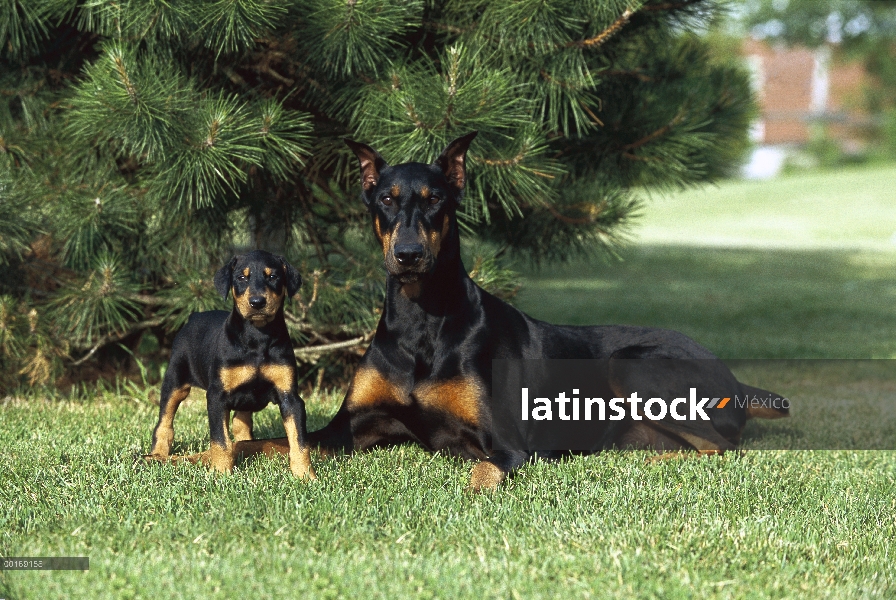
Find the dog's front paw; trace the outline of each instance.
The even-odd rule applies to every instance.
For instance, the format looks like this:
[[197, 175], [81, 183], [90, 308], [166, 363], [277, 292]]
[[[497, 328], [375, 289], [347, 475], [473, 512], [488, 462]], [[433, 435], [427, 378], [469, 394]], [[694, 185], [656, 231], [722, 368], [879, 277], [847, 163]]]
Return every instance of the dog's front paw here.
[[290, 469], [294, 476], [301, 479], [305, 479], [312, 481], [317, 479], [316, 473], [310, 461], [310, 453], [307, 448], [303, 448], [296, 453], [290, 453]]
[[234, 466], [234, 457], [232, 452], [227, 448], [212, 444], [209, 453], [209, 459], [208, 463], [212, 470], [222, 473], [231, 473]]
[[296, 467], [291, 466], [291, 471], [295, 477], [312, 481], [317, 480], [317, 476], [315, 470], [309, 463], [308, 465]]
[[506, 475], [501, 469], [492, 463], [487, 461], [483, 461], [475, 465], [472, 471], [471, 476], [470, 483], [467, 489], [472, 492], [478, 493], [484, 490], [494, 490], [504, 479]]

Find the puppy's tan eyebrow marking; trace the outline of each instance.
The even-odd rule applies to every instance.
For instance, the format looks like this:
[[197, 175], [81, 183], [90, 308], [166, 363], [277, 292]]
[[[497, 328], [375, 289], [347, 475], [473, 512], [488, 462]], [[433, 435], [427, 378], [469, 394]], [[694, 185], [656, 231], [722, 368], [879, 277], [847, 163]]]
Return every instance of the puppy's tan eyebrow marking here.
[[427, 185], [426, 187], [424, 184], [420, 190], [420, 196], [424, 199], [428, 199], [430, 195], [430, 190]]
[[391, 186], [390, 193], [392, 197], [396, 197], [400, 195], [401, 190], [399, 185], [395, 184]]

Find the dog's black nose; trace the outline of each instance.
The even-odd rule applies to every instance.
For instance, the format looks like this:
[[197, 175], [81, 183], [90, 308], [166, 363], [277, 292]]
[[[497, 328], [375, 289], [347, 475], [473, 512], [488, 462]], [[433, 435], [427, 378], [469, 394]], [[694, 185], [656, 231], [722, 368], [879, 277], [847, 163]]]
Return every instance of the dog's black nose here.
[[265, 307], [267, 302], [265, 296], [251, 296], [249, 299], [249, 305], [254, 309], [261, 309]]
[[401, 244], [394, 247], [394, 254], [398, 263], [405, 266], [413, 266], [423, 257], [423, 246], [420, 244]]

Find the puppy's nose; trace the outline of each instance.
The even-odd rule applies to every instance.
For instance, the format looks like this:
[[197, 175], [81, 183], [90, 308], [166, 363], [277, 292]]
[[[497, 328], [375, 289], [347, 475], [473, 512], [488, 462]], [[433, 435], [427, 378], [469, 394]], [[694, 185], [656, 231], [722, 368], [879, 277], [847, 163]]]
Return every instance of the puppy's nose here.
[[394, 254], [398, 263], [404, 266], [413, 266], [423, 257], [423, 246], [420, 244], [401, 244], [394, 247]]
[[252, 308], [257, 310], [265, 307], [267, 301], [264, 296], [251, 296], [249, 300], [249, 304]]

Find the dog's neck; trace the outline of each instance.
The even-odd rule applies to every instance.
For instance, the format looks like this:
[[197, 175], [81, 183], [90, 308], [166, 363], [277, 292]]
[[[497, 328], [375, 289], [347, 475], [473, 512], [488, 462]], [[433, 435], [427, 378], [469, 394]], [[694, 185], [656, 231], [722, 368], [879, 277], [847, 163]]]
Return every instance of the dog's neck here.
[[263, 326], [259, 327], [246, 320], [234, 305], [227, 320], [226, 328], [230, 335], [237, 339], [244, 347], [253, 348], [263, 345], [270, 345], [285, 338], [289, 339], [282, 306], [277, 312], [272, 320]]

